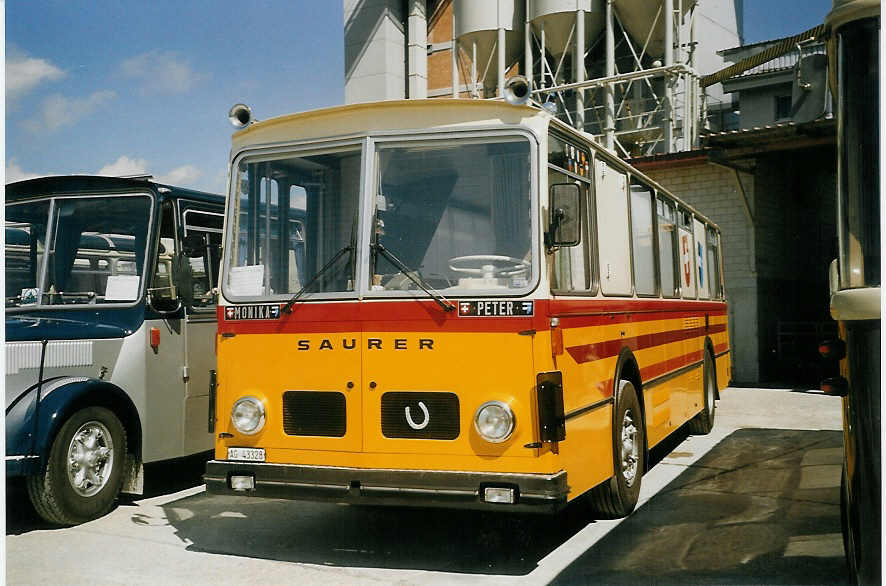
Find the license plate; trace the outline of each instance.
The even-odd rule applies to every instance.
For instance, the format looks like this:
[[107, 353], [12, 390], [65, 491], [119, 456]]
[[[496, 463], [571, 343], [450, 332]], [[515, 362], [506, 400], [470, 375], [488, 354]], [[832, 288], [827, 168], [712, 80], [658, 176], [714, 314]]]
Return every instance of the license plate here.
[[260, 448], [229, 447], [227, 451], [228, 460], [237, 460], [246, 461], [265, 462], [265, 449]]

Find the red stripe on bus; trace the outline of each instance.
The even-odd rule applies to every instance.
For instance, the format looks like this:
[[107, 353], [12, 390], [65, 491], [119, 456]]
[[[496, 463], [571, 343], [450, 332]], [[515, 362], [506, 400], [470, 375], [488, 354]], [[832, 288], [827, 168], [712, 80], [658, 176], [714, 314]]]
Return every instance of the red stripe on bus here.
[[474, 317], [458, 316], [456, 312], [444, 312], [433, 300], [415, 300], [379, 301], [311, 302], [297, 303], [289, 314], [283, 313], [278, 320], [226, 320], [224, 306], [217, 307], [218, 327], [219, 333], [265, 334], [278, 333], [333, 333], [363, 331], [386, 332], [429, 332], [438, 331], [492, 333], [515, 333], [528, 330], [544, 331], [550, 328], [549, 317], [561, 317], [561, 327], [566, 328], [669, 319], [692, 318], [703, 319], [705, 312], [710, 316], [721, 316], [726, 314], [726, 303], [676, 300], [535, 300], [534, 317]]
[[[642, 381], [645, 384], [653, 380], [677, 371], [692, 365], [702, 366], [703, 351], [697, 351], [681, 356], [676, 357], [642, 368], [640, 373]], [[607, 380], [598, 382], [596, 386], [606, 399], [614, 394], [614, 383], [612, 378]]]
[[594, 343], [567, 347], [566, 350], [578, 364], [617, 356], [621, 351], [623, 347], [636, 351], [674, 342], [696, 338], [704, 335], [722, 332], [726, 330], [726, 324], [714, 324], [708, 328], [700, 327], [645, 334], [629, 338], [621, 338]]

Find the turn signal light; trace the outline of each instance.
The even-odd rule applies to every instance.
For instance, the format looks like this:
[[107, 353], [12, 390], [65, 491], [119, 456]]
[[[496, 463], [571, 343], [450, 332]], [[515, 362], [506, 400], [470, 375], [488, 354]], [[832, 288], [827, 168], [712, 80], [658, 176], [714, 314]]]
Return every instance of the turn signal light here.
[[150, 345], [156, 355], [160, 344], [160, 330], [156, 327], [152, 327], [150, 330]]
[[824, 358], [830, 360], [843, 360], [846, 356], [846, 347], [845, 342], [841, 339], [837, 339], [833, 340], [828, 340], [820, 343], [818, 347], [819, 354]]

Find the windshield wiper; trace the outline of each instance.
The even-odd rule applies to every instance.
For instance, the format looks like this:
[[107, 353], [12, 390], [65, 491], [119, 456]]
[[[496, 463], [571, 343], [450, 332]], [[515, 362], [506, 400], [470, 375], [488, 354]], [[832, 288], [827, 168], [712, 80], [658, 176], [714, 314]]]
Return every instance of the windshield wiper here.
[[304, 293], [323, 275], [334, 265], [334, 263], [346, 253], [351, 251], [355, 248], [351, 245], [348, 245], [337, 252], [330, 261], [319, 270], [315, 274], [286, 304], [281, 310], [286, 313], [291, 313], [293, 306]]
[[417, 271], [410, 269], [391, 252], [380, 243], [372, 244], [373, 251], [380, 253], [399, 269], [404, 275], [412, 281], [432, 298], [444, 311], [449, 312], [454, 310], [457, 307], [428, 285], [421, 277]]

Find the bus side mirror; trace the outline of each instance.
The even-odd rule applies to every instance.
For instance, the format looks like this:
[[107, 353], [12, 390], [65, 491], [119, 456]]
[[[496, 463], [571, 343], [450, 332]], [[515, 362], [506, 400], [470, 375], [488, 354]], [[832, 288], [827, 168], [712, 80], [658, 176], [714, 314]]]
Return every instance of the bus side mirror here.
[[580, 190], [578, 185], [573, 183], [553, 184], [550, 189], [550, 222], [546, 237], [548, 248], [577, 246], [581, 241], [580, 203]]
[[179, 297], [170, 297], [158, 295], [156, 291], [149, 291], [148, 296], [148, 302], [151, 308], [156, 312], [164, 316], [171, 316], [178, 313], [183, 306], [182, 301]]

